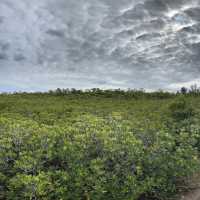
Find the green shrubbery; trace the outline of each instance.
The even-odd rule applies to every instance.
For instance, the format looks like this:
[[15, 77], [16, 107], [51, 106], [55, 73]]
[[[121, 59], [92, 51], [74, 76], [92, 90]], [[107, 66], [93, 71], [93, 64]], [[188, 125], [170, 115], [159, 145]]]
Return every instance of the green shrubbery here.
[[[134, 100], [99, 99], [94, 98], [90, 100], [64, 99], [64, 97], [46, 97], [42, 100], [35, 95], [35, 99], [24, 97], [22, 102], [16, 98], [10, 96], [0, 100], [8, 102], [8, 107], [0, 114], [0, 199], [5, 200], [56, 200], [122, 200], [155, 199], [166, 199], [177, 192], [186, 179], [199, 170], [198, 152], [200, 127], [198, 125], [198, 118], [193, 115], [193, 110], [185, 100], [176, 100], [172, 102], [168, 100], [154, 101], [144, 100], [140, 101]], [[167, 119], [174, 126], [166, 126]], [[190, 121], [186, 126], [183, 121]], [[164, 112], [168, 109], [169, 113]]]
[[183, 178], [192, 174], [197, 168], [199, 163], [197, 157], [197, 152], [193, 147], [196, 141], [194, 137], [186, 133], [182, 132], [180, 138], [176, 138], [179, 142], [179, 146], [176, 145], [174, 136], [167, 132], [162, 131], [148, 135], [142, 134], [143, 130], [141, 130], [142, 138], [138, 138], [128, 126], [119, 123], [106, 121], [88, 115], [82, 122], [75, 123], [73, 126], [54, 127], [40, 126], [30, 121], [14, 121], [1, 118], [0, 122], [1, 126], [1, 131], [0, 144], [1, 150], [0, 155], [1, 187], [3, 187], [1, 194], [2, 199], [49, 199], [93, 199], [98, 200], [105, 199], [122, 200], [136, 199], [145, 194], [153, 196], [166, 197], [170, 194], [176, 192], [176, 183]]
[[194, 116], [194, 110], [191, 105], [190, 105], [187, 103], [185, 98], [183, 97], [177, 99], [171, 104], [170, 104], [169, 108], [171, 116], [174, 120], [179, 122], [185, 120], [190, 119], [192, 119], [190, 118]]

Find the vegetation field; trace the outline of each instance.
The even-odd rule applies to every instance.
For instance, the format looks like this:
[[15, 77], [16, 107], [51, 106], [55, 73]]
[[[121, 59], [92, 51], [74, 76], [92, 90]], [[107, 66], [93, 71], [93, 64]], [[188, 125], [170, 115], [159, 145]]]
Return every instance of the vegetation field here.
[[104, 91], [94, 90], [86, 92], [57, 90], [53, 92], [28, 94], [27, 93], [5, 94], [0, 94], [0, 200], [151, 200], [172, 199], [187, 186], [188, 179], [200, 170], [199, 156], [200, 148], [200, 94], [174, 94], [159, 92], [150, 94], [136, 91]]

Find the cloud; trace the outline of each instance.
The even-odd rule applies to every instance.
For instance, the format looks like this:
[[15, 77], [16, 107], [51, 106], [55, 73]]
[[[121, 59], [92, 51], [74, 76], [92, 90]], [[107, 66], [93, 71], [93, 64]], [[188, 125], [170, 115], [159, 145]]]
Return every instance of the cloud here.
[[52, 36], [59, 37], [64, 37], [65, 35], [65, 31], [61, 30], [56, 30], [50, 29], [46, 31], [46, 33]]
[[4, 41], [0, 41], [0, 47], [1, 51], [5, 51], [9, 49], [10, 47], [10, 43]]
[[26, 59], [24, 55], [19, 53], [16, 53], [14, 56], [14, 60], [18, 62], [22, 61]]
[[7, 60], [8, 59], [8, 55], [7, 55], [4, 53], [0, 53], [0, 60]]
[[[167, 89], [171, 89], [171, 85], [178, 85], [185, 82], [190, 82], [199, 78], [200, 28], [199, 24], [200, 16], [199, 12], [200, 8], [200, 0], [194, 0], [189, 1], [183, 0], [81, 0], [77, 1], [71, 0], [47, 0], [39, 1], [35, 0], [31, 1], [23, 0], [16, 2], [9, 0], [2, 0], [0, 6], [0, 28], [5, 31], [0, 32], [0, 61], [1, 63], [0, 74], [1, 85], [9, 85], [9, 87], [18, 88], [21, 90], [42, 90], [60, 87], [75, 87], [79, 88], [104, 87], [139, 88], [156, 89], [160, 88]], [[8, 73], [10, 77], [8, 81], [4, 78]], [[27, 80], [22, 79], [26, 76]], [[5, 90], [3, 86], [0, 89]]]
[[0, 23], [1, 25], [4, 21], [4, 19], [1, 15], [0, 17]]

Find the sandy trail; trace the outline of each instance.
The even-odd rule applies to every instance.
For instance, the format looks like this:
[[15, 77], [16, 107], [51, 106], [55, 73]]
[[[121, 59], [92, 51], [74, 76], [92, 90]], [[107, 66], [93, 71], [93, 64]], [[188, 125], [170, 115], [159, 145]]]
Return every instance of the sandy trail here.
[[200, 200], [200, 174], [196, 174], [190, 181], [189, 186], [190, 184], [191, 188], [195, 188], [191, 190], [192, 191], [187, 192], [184, 194], [183, 194], [181, 199], [179, 200]]
[[200, 189], [195, 189], [197, 190], [194, 190], [182, 196], [181, 200], [200, 200]]

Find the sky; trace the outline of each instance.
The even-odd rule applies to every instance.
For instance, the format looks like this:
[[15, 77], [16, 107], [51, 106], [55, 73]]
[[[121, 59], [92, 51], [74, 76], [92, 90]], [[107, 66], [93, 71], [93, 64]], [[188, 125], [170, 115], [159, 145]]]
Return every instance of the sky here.
[[195, 83], [200, 84], [200, 0], [40, 0], [0, 0], [0, 91], [44, 91], [58, 88], [77, 88], [81, 89], [92, 88], [119, 88], [123, 89], [130, 88], [143, 88], [147, 90], [155, 90], [159, 89], [168, 90], [176, 90], [183, 86], [187, 87]]

